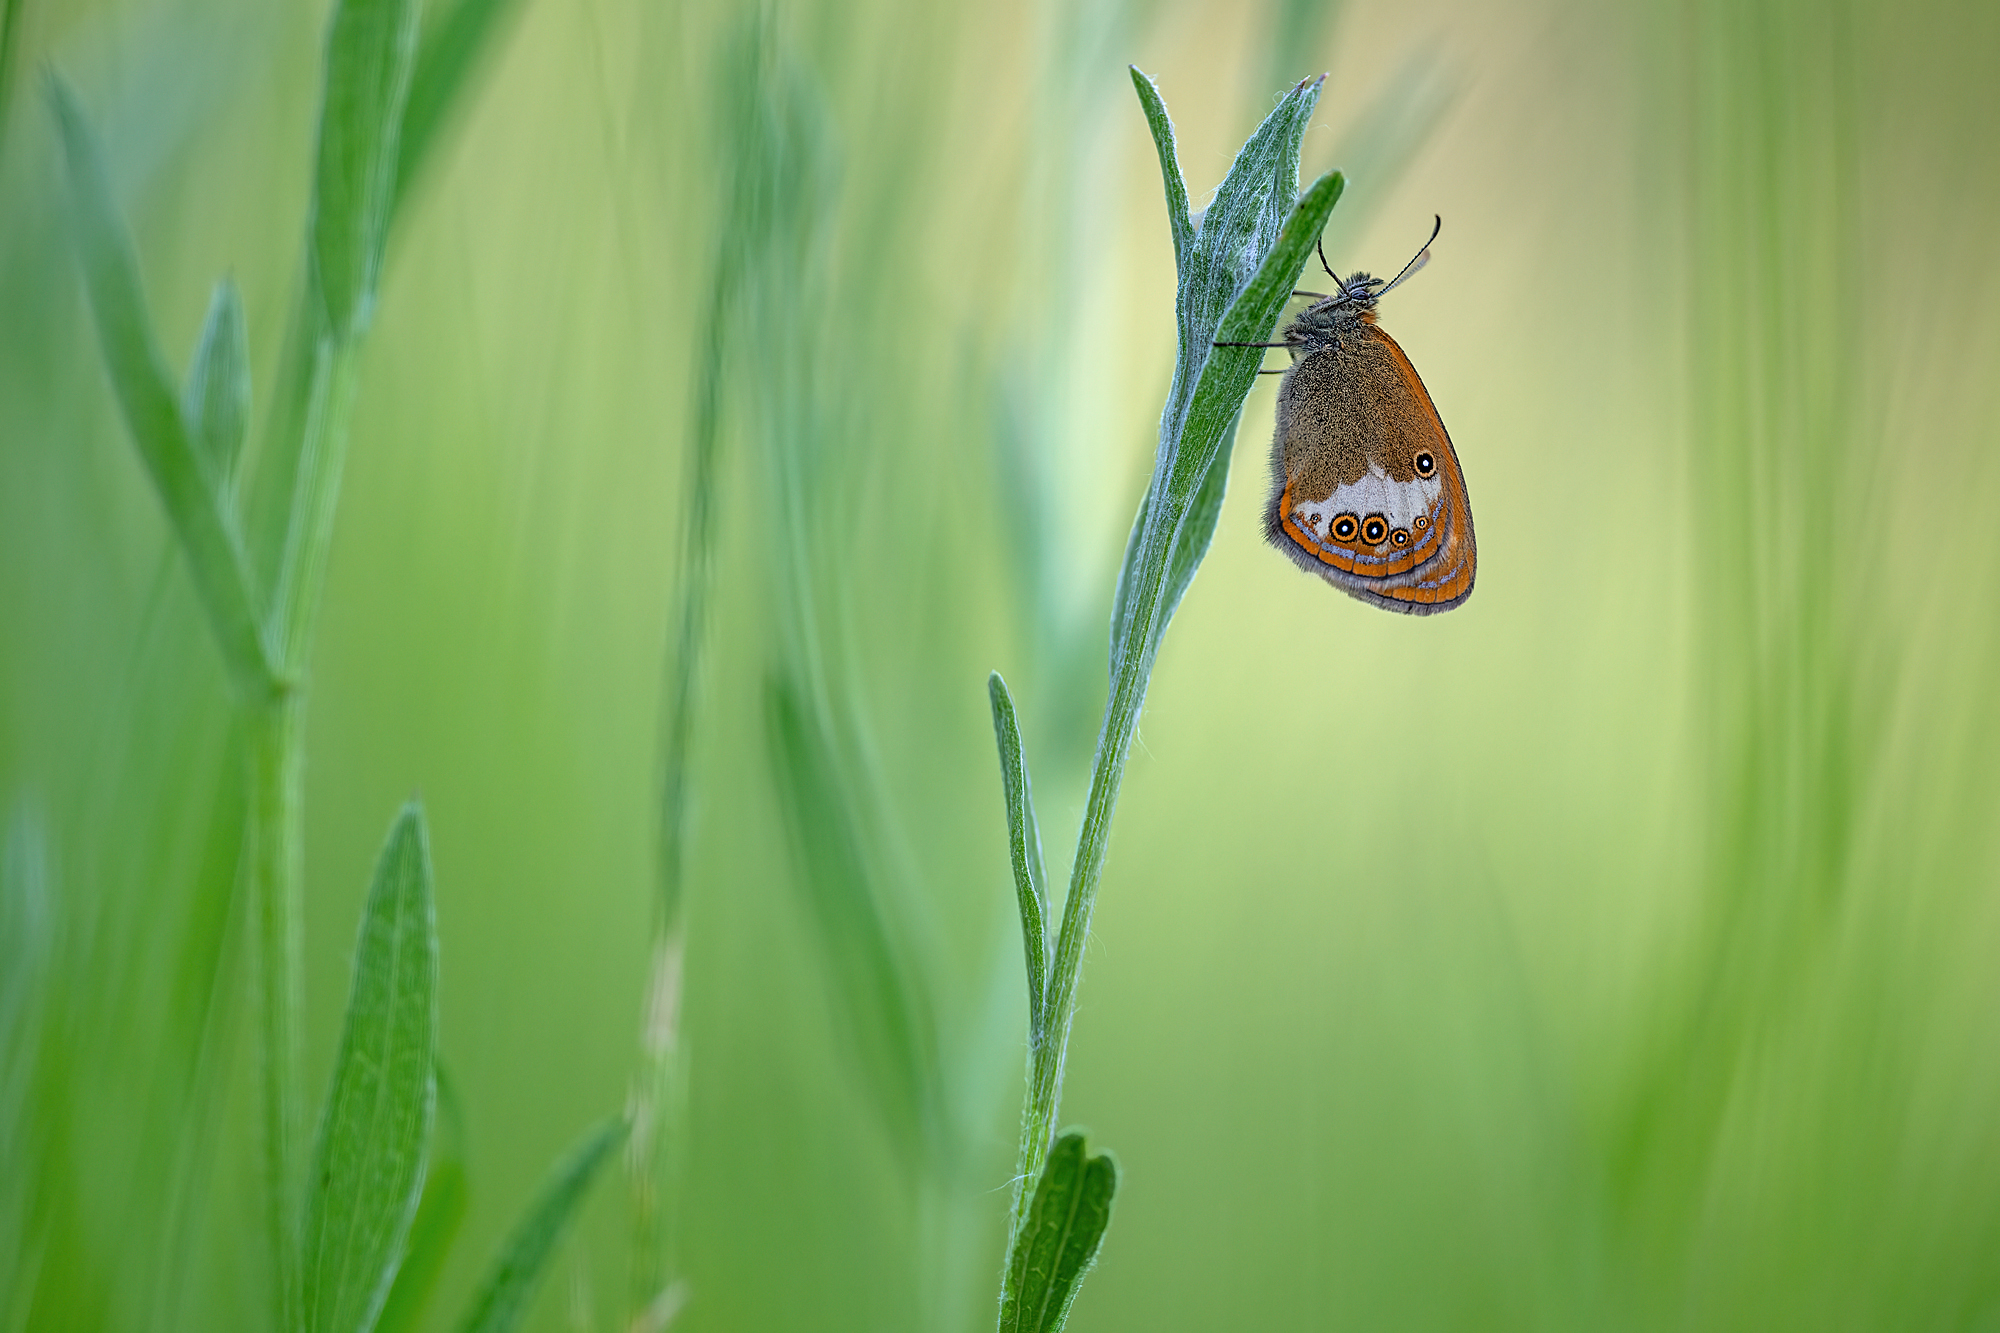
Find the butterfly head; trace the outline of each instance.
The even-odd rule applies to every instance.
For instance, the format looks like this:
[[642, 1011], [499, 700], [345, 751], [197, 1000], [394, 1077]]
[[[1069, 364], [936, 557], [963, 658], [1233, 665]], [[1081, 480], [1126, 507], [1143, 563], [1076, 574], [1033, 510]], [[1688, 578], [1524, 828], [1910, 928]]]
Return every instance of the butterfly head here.
[[1372, 312], [1380, 296], [1387, 286], [1384, 280], [1373, 277], [1365, 272], [1357, 271], [1345, 279], [1336, 279], [1338, 291], [1333, 298], [1336, 304], [1352, 308], [1360, 312]]

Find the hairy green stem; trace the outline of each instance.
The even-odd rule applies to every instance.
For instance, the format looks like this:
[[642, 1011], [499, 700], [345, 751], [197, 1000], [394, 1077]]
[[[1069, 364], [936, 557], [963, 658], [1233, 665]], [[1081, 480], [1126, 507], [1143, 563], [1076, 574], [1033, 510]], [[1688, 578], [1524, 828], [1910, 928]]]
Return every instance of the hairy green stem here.
[[[1107, 704], [1045, 1001], [1046, 1024], [1030, 1050], [1031, 1070], [1026, 1102], [1011, 1233], [1018, 1232], [1029, 1205], [1032, 1184], [1054, 1138], [1067, 1046], [1075, 1014], [1075, 997], [1090, 919], [1106, 859], [1112, 822], [1123, 774], [1154, 660], [1157, 639], [1151, 632], [1164, 602], [1166, 559], [1141, 557], [1141, 581], [1126, 641], [1135, 648], [1122, 655]], [[1157, 511], [1144, 541], [1151, 552], [1172, 541], [1186, 506], [1167, 504]]]

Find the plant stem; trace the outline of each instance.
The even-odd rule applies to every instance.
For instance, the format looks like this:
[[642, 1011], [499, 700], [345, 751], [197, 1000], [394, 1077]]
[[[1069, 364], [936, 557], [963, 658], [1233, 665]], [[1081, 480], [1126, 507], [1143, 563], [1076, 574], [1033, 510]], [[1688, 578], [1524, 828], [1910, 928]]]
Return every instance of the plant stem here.
[[1090, 788], [1044, 1006], [1045, 1026], [1033, 1047], [1010, 1236], [1019, 1230], [1028, 1208], [1034, 1180], [1053, 1140], [1083, 951], [1107, 853], [1113, 815], [1137, 719], [1149, 681], [1158, 639], [1151, 631], [1164, 602], [1167, 560], [1145, 556], [1170, 544], [1187, 506], [1163, 495], [1142, 538], [1141, 578], [1126, 637], [1127, 651], [1120, 654], [1095, 757]]
[[275, 1328], [284, 1333], [299, 1326], [297, 1255], [301, 1103], [298, 1061], [301, 1010], [301, 807], [303, 697], [289, 690], [276, 698], [251, 704], [248, 721], [249, 807], [246, 833], [251, 902], [256, 921], [260, 1059], [267, 1237], [273, 1263]]
[[271, 603], [269, 635], [279, 664], [280, 683], [272, 695], [247, 701], [250, 777], [247, 860], [257, 927], [259, 1029], [268, 1241], [272, 1251], [275, 1329], [287, 1333], [302, 1326], [298, 1263], [304, 1097], [299, 1062], [302, 1022], [303, 779], [307, 657], [324, 579], [348, 438], [348, 419], [355, 392], [356, 341], [322, 339], [313, 353], [301, 450], [277, 583]]
[[276, 651], [286, 679], [302, 681], [324, 580], [348, 440], [348, 423], [354, 398], [359, 347], [357, 338], [326, 337], [315, 348], [304, 434], [273, 601]]

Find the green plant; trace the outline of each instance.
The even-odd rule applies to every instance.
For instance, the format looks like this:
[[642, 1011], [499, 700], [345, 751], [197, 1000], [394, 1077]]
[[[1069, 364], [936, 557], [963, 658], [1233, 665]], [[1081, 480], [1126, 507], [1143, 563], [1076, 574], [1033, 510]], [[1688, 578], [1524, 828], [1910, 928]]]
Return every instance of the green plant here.
[[1111, 685], [1059, 933], [1048, 937], [1050, 905], [1028, 770], [1013, 702], [998, 672], [988, 682], [1001, 765], [1029, 985], [1028, 1082], [999, 1321], [1002, 1330], [1059, 1330], [1108, 1225], [1118, 1175], [1108, 1156], [1089, 1156], [1081, 1133], [1055, 1134], [1067, 1046], [1074, 1017], [1083, 949], [1107, 854], [1111, 823], [1129, 751], [1159, 644], [1209, 545], [1219, 518], [1237, 421], [1262, 357], [1217, 342], [1258, 342], [1268, 337], [1342, 191], [1342, 176], [1329, 172], [1302, 194], [1297, 189], [1300, 142], [1319, 94], [1320, 80], [1296, 85], [1244, 145], [1198, 226], [1191, 217], [1170, 121], [1154, 84], [1134, 67], [1131, 73], [1159, 154], [1178, 275], [1178, 351], [1151, 480], [1131, 532], [1113, 599], [1110, 646]]
[[[250, 406], [248, 342], [241, 300], [229, 279], [218, 284], [184, 387], [176, 394], [151, 324], [137, 262], [96, 143], [74, 94], [52, 73], [47, 90], [69, 170], [78, 254], [106, 368], [130, 433], [162, 503], [234, 688], [247, 777], [240, 864], [250, 891], [260, 1073], [265, 1226], [273, 1329], [336, 1333], [373, 1328], [394, 1293], [400, 1310], [415, 1310], [455, 1227], [463, 1176], [454, 1156], [437, 1192], [412, 1282], [395, 1291], [425, 1190], [437, 1067], [437, 940], [423, 816], [411, 805], [390, 832], [364, 915], [344, 1029], [309, 1171], [298, 1155], [303, 731], [311, 647], [338, 501], [360, 351], [371, 321], [388, 233], [401, 202], [506, 7], [505, 0], [461, 0], [421, 45], [418, 0], [342, 0], [330, 19], [301, 299], [247, 523], [237, 487]], [[505, 1248], [466, 1317], [466, 1328], [491, 1333], [511, 1327], [590, 1178], [624, 1130], [617, 1122], [595, 1132], [559, 1172]]]

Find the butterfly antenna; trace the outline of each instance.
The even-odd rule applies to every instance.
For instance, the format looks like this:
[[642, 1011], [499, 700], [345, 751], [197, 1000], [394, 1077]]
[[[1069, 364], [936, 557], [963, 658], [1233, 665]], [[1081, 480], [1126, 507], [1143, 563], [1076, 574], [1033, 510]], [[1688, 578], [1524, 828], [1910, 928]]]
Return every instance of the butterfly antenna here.
[[1316, 248], [1324, 270], [1334, 279], [1336, 283], [1340, 282], [1338, 275], [1334, 273], [1327, 261], [1324, 253], [1322, 236], [1316, 243]]
[[1412, 276], [1428, 263], [1429, 248], [1441, 230], [1441, 215], [1434, 215], [1435, 223], [1433, 231], [1421, 249], [1396, 277], [1376, 294], [1378, 298], [1396, 287], [1408, 277]]

